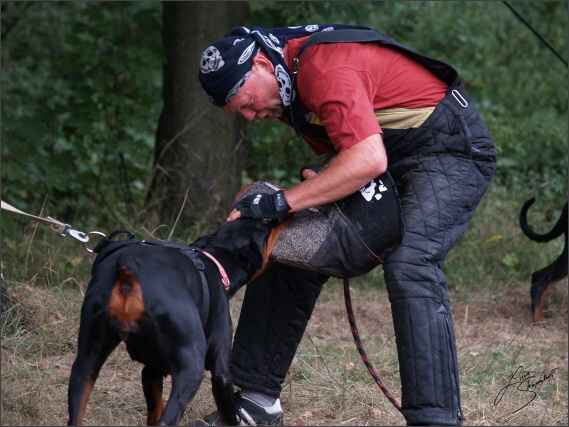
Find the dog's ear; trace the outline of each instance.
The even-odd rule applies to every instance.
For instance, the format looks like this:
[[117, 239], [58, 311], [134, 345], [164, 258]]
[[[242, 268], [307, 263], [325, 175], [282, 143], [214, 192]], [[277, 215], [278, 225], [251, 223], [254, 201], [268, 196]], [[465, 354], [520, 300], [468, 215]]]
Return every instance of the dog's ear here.
[[249, 245], [239, 250], [238, 254], [238, 258], [240, 263], [244, 270], [251, 274], [262, 268], [264, 260], [263, 248], [258, 246], [254, 239], [249, 240]]
[[198, 238], [197, 240], [190, 244], [190, 246], [193, 246], [198, 248], [203, 249], [207, 248], [215, 239], [217, 234], [217, 231], [215, 232], [210, 233]]

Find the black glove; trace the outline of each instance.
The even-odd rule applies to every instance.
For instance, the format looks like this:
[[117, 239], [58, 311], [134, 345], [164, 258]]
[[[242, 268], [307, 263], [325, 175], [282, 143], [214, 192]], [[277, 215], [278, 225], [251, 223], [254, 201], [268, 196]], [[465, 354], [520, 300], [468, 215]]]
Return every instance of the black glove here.
[[286, 201], [283, 190], [280, 190], [273, 194], [257, 194], [245, 196], [233, 206], [240, 211], [243, 217], [258, 218], [266, 220], [276, 220], [280, 222], [287, 216], [288, 212], [291, 208]]

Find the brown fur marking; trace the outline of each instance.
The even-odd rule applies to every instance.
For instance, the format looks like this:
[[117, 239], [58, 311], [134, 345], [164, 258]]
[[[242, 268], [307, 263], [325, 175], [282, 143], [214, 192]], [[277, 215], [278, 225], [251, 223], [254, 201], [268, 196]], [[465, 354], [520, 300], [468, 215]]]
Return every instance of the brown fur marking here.
[[141, 287], [135, 277], [133, 272], [128, 270], [123, 266], [118, 268], [119, 276], [113, 288], [109, 303], [109, 307], [110, 315], [116, 317], [123, 327], [128, 331], [131, 324], [141, 317], [145, 310], [142, 295]]
[[90, 375], [84, 386], [83, 393], [81, 401], [81, 405], [79, 409], [77, 425], [83, 425], [83, 419], [85, 412], [88, 400], [92, 392], [94, 385], [94, 381], [92, 376]]
[[279, 237], [282, 232], [288, 227], [289, 227], [293, 220], [293, 215], [289, 215], [286, 219], [273, 228], [268, 238], [264, 249], [263, 258], [263, 265], [261, 269], [257, 271], [249, 281], [250, 283], [268, 268], [270, 264], [270, 256]]
[[157, 378], [152, 385], [153, 391], [153, 395], [156, 406], [152, 411], [148, 413], [147, 418], [147, 425], [152, 426], [157, 424], [159, 420], [162, 415], [164, 407], [162, 397], [163, 399], [163, 384], [161, 378]]
[[544, 291], [543, 293], [539, 304], [535, 309], [533, 320], [536, 323], [545, 323], [545, 318], [543, 310], [543, 305], [547, 294], [559, 280], [558, 280], [551, 282]]

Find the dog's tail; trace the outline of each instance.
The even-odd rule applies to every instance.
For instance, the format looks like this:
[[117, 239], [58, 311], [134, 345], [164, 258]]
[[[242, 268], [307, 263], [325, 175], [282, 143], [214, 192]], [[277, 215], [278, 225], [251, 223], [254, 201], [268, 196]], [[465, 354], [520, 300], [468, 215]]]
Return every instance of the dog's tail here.
[[109, 311], [113, 321], [112, 323], [113, 327], [118, 334], [122, 341], [126, 341], [133, 329], [137, 327], [135, 322], [142, 317], [145, 311], [141, 287], [133, 271], [126, 266], [118, 264], [117, 267], [117, 278], [114, 285], [109, 302]]
[[558, 237], [566, 231], [568, 218], [568, 206], [566, 202], [561, 216], [552, 230], [545, 234], [538, 234], [530, 228], [527, 222], [527, 213], [531, 205], [535, 202], [535, 198], [531, 198], [530, 200], [526, 201], [521, 210], [519, 219], [521, 228], [524, 234], [529, 238], [534, 241], [542, 243], [544, 242], [548, 242]]

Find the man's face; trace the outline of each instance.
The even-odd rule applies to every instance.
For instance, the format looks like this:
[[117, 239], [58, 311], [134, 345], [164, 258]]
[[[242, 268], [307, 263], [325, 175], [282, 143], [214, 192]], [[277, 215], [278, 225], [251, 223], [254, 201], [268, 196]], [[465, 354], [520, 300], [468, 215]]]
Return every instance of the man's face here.
[[238, 92], [236, 96], [226, 105], [221, 109], [224, 113], [229, 115], [237, 113], [242, 115], [246, 120], [251, 121], [255, 119], [268, 119], [277, 118], [283, 115], [285, 108], [279, 93], [278, 81], [274, 73], [274, 68], [270, 62], [264, 57], [259, 55], [254, 59], [252, 70], [244, 85]]

